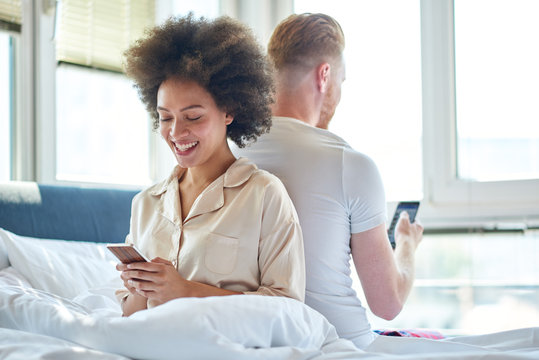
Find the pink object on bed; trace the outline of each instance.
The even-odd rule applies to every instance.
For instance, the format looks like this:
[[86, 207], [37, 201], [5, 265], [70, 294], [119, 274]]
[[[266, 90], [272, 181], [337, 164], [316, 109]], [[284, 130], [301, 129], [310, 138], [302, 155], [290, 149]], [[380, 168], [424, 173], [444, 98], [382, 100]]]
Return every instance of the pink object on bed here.
[[385, 329], [387, 330], [374, 330], [377, 334], [386, 336], [409, 337], [425, 338], [434, 339], [444, 339], [445, 337], [443, 334], [435, 330], [425, 329], [409, 329], [391, 330]]

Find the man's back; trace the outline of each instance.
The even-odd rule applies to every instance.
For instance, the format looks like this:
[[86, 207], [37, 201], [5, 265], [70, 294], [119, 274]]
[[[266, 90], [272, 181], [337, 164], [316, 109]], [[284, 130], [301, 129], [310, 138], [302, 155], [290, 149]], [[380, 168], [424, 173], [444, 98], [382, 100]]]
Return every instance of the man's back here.
[[260, 167], [278, 176], [286, 187], [298, 213], [304, 237], [307, 279], [306, 303], [326, 316], [336, 327], [341, 336], [351, 339], [360, 347], [366, 346], [374, 337], [360, 301], [352, 287], [350, 264], [350, 234], [366, 231], [385, 222], [386, 210], [383, 186], [376, 166], [368, 157], [351, 149], [345, 141], [328, 131], [316, 128], [295, 119], [275, 117], [269, 134], [262, 135], [254, 144], [242, 149], [232, 148], [235, 155], [248, 157]]

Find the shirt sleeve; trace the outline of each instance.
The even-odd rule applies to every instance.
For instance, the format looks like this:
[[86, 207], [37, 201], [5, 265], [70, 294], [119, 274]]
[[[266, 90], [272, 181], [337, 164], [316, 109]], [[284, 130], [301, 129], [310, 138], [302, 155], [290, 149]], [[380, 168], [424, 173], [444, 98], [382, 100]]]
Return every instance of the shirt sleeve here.
[[284, 296], [293, 298], [303, 302], [305, 297], [305, 263], [302, 232], [294, 206], [280, 180], [276, 178], [266, 188], [264, 200], [264, 206], [259, 244], [260, 287], [255, 291], [244, 293], [277, 296]]

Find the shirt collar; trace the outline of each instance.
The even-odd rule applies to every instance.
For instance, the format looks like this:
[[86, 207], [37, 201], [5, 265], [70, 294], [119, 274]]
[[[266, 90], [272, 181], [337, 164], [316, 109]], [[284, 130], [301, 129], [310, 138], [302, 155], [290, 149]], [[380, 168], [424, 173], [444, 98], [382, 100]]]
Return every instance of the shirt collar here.
[[257, 169], [257, 166], [246, 158], [240, 157], [228, 168], [224, 175], [223, 184], [224, 187], [235, 187], [240, 186], [248, 180], [251, 176]]
[[[257, 169], [257, 166], [246, 158], [240, 157], [226, 170], [224, 174], [219, 177], [216, 181], [222, 179], [223, 187], [234, 187], [239, 186], [246, 182]], [[169, 189], [173, 183], [177, 181], [182, 175], [186, 169], [177, 165], [167, 179], [156, 186], [156, 188], [150, 193], [155, 196], [159, 196]]]
[[[191, 218], [200, 214], [216, 210], [224, 205], [224, 188], [230, 188], [240, 186], [246, 182], [257, 169], [256, 165], [245, 158], [239, 158], [228, 168], [224, 174], [219, 177], [206, 188], [197, 199], [193, 205], [189, 214], [184, 214], [186, 221]], [[159, 211], [167, 218], [177, 224], [181, 224], [180, 213], [181, 213], [179, 201], [179, 185], [178, 180], [186, 169], [176, 166], [169, 177], [155, 188], [150, 194], [161, 197], [161, 209]]]

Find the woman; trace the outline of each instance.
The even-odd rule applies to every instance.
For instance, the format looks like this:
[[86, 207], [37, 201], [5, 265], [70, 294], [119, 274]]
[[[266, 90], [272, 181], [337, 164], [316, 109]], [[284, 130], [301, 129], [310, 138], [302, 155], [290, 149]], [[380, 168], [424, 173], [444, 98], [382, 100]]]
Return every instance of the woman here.
[[232, 19], [224, 17], [215, 20], [195, 19], [191, 15], [183, 18], [172, 18], [162, 25], [154, 28], [126, 52], [126, 72], [134, 81], [139, 94], [161, 135], [172, 151], [178, 164], [168, 179], [141, 192], [133, 200], [130, 232], [125, 242], [135, 244], [151, 261], [117, 265], [126, 288], [117, 292], [125, 316], [176, 298], [247, 294], [287, 296], [303, 301], [305, 282], [303, 243], [297, 215], [282, 183], [274, 176], [259, 169], [245, 158], [236, 159], [228, 147], [227, 137], [241, 147], [269, 129], [271, 122], [270, 106], [273, 94], [271, 75], [265, 57], [250, 30]]

